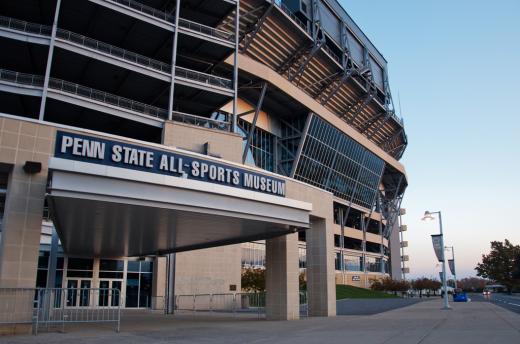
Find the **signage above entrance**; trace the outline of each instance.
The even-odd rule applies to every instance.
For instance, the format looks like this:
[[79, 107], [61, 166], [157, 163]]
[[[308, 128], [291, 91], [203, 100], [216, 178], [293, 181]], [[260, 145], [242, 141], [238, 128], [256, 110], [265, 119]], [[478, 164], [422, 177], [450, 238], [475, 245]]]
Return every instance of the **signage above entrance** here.
[[127, 143], [103, 139], [96, 137], [57, 131], [56, 142], [54, 156], [60, 158], [141, 171], [166, 175], [213, 183], [285, 197], [285, 181], [281, 179], [205, 159], [196, 158], [188, 155], [180, 154]]

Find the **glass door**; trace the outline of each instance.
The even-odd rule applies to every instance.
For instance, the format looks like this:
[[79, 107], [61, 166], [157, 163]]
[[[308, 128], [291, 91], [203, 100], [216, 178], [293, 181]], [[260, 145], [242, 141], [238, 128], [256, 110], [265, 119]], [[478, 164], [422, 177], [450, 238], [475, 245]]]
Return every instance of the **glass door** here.
[[[122, 280], [100, 280], [99, 285], [99, 306], [109, 307], [116, 307], [120, 305], [121, 295], [120, 295], [122, 288]], [[120, 291], [118, 292], [114, 291], [113, 289]]]
[[67, 296], [66, 298], [67, 302], [66, 307], [86, 307], [90, 305], [91, 280], [79, 279], [67, 279]]

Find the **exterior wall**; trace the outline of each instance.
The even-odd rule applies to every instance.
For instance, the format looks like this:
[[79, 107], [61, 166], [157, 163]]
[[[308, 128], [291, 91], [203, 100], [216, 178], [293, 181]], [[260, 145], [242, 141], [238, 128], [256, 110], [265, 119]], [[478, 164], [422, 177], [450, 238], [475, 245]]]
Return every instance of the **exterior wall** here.
[[[176, 258], [175, 289], [175, 294], [179, 295], [188, 294], [197, 294], [220, 293], [240, 292], [241, 288], [241, 249], [240, 245], [229, 245], [220, 247], [177, 253]], [[231, 290], [233, 285], [235, 286], [235, 291]]]
[[174, 147], [200, 153], [205, 154], [204, 145], [207, 142], [210, 148], [209, 155], [218, 156], [225, 160], [233, 162], [240, 163], [242, 155], [242, 139], [238, 134], [202, 128], [175, 122], [165, 122], [163, 133], [163, 144], [167, 146]]
[[[227, 293], [234, 284], [236, 291], [241, 291], [241, 253], [240, 244], [185, 252], [176, 254], [175, 270], [175, 293], [179, 295], [188, 294]], [[210, 149], [209, 155], [220, 156], [225, 160], [240, 163], [242, 155], [242, 138], [236, 134], [206, 129], [175, 122], [166, 122], [163, 131], [163, 145], [180, 148], [204, 154], [204, 143], [208, 141]]]
[[400, 243], [401, 245], [399, 231], [400, 230], [398, 221], [396, 221], [390, 239], [391, 268], [391, 275], [393, 279], [400, 280], [403, 278], [401, 260], [401, 252]]

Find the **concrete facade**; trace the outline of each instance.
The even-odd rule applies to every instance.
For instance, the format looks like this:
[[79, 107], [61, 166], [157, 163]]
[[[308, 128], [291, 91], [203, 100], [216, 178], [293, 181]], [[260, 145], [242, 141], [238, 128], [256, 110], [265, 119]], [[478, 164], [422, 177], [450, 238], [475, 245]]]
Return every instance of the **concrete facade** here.
[[[0, 186], [0, 203], [5, 192], [0, 248], [0, 287], [56, 287], [77, 288], [119, 287], [122, 297], [118, 306], [174, 310], [175, 296], [201, 294], [236, 294], [242, 292], [241, 277], [245, 263], [243, 243], [263, 242], [265, 261], [256, 266], [266, 271], [266, 315], [273, 320], [299, 319], [299, 273], [306, 272], [308, 312], [311, 316], [335, 316], [335, 285], [342, 282], [369, 288], [370, 280], [391, 275], [384, 265], [399, 256], [394, 237], [386, 238], [382, 229], [390, 224], [407, 184], [404, 166], [398, 161], [407, 143], [402, 122], [390, 107], [390, 91], [370, 77], [372, 69], [349, 60], [342, 65], [328, 55], [347, 47], [319, 47], [307, 61], [301, 47], [310, 45], [313, 36], [277, 2], [267, 2], [263, 20], [256, 0], [203, 2], [197, 5], [212, 11], [195, 11], [188, 1], [178, 1], [172, 13], [147, 5], [89, 1], [76, 6], [58, 0], [51, 5], [32, 2], [22, 9], [14, 1], [3, 6], [5, 22], [1, 29], [8, 56], [0, 62], [0, 178], [8, 180], [6, 188]], [[93, 307], [98, 300], [81, 301], [73, 295], [68, 306]], [[348, 64], [357, 70], [345, 80], [329, 77], [344, 74]], [[62, 253], [48, 240], [53, 232], [59, 234]], [[380, 54], [370, 45], [360, 47], [366, 56]], [[264, 46], [254, 40], [268, 32], [273, 35]], [[377, 230], [364, 228], [366, 217], [378, 225]], [[274, 26], [268, 30], [254, 30], [256, 24]], [[387, 66], [376, 66], [380, 78]], [[131, 22], [132, 30], [119, 30]], [[249, 20], [239, 21], [246, 12]], [[51, 278], [58, 269], [61, 277]], [[363, 275], [359, 280], [345, 277]]]

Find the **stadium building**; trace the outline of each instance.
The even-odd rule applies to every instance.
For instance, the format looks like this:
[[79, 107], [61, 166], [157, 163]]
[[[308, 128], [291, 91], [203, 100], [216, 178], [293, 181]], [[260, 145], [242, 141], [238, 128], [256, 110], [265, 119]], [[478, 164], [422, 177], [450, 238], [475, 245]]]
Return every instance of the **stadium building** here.
[[[407, 185], [405, 169], [399, 161], [408, 144], [402, 120], [394, 111], [388, 80], [387, 61], [335, 0], [5, 0], [0, 2], [0, 288], [114, 288], [121, 291], [121, 299], [112, 301], [128, 308], [174, 308], [173, 295], [231, 293], [240, 292], [242, 268], [257, 267], [266, 268], [267, 314], [268, 319], [298, 319], [298, 275], [305, 270], [310, 316], [335, 316], [335, 283], [369, 287], [372, 280], [387, 276], [402, 278], [405, 260], [400, 203]], [[67, 300], [68, 306], [82, 307], [96, 302], [76, 293]]]

